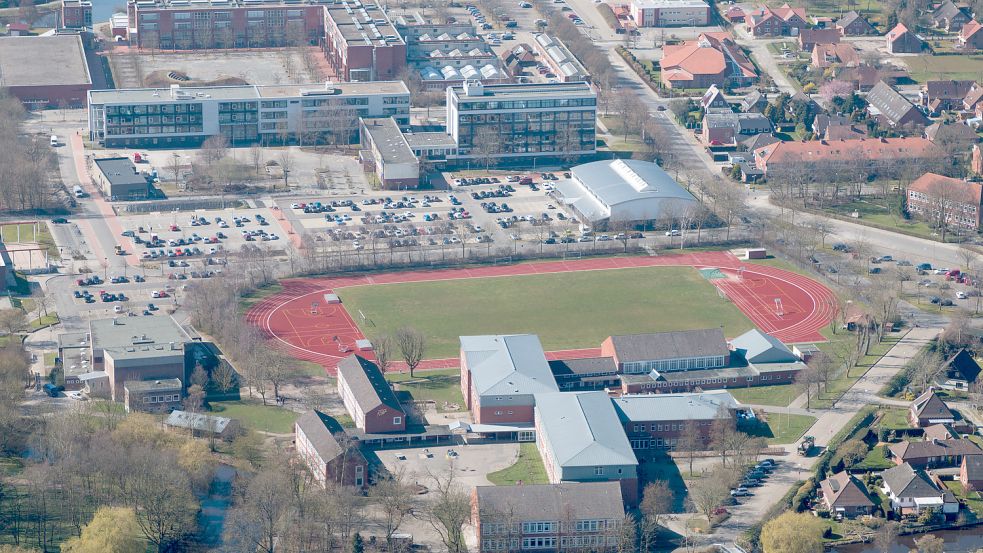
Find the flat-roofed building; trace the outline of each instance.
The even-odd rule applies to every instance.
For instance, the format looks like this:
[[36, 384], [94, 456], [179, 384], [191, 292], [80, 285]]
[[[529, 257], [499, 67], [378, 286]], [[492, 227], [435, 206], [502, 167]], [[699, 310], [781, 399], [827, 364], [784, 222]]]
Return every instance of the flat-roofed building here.
[[126, 157], [115, 157], [111, 158], [98, 158], [94, 160], [93, 171], [96, 183], [101, 189], [105, 197], [113, 201], [124, 200], [142, 200], [147, 199], [151, 188], [147, 176], [139, 171], [130, 159]]
[[612, 399], [616, 411], [623, 424], [624, 430], [633, 449], [675, 449], [685, 435], [696, 434], [705, 446], [710, 442], [713, 422], [721, 417], [732, 418], [734, 412], [741, 409], [741, 404], [726, 390], [714, 390], [696, 393], [625, 395]]
[[460, 358], [462, 395], [476, 423], [495, 424], [532, 424], [534, 417], [535, 394], [559, 391], [538, 337], [534, 335], [485, 335], [485, 336], [460, 336], [461, 348]]
[[613, 551], [617, 549], [618, 539], [624, 519], [624, 507], [621, 489], [617, 482], [588, 482], [538, 485], [497, 486], [478, 486], [472, 493], [472, 513], [471, 522], [475, 529], [479, 552], [546, 550], [555, 551], [572, 551], [587, 550], [597, 552]]
[[469, 21], [438, 22], [417, 12], [410, 14], [399, 15], [393, 18], [393, 25], [406, 44], [407, 65], [419, 74], [424, 88], [435, 91], [444, 91], [447, 86], [458, 85], [469, 79], [478, 79], [485, 83], [508, 82], [510, 77], [501, 60]]
[[185, 380], [186, 376], [186, 345], [193, 341], [191, 337], [176, 321], [169, 317], [120, 317], [111, 319], [98, 319], [89, 321], [89, 331], [92, 367], [96, 370], [104, 370], [109, 376], [113, 399], [120, 401], [124, 400], [123, 388], [124, 382], [175, 379]]
[[638, 462], [627, 438], [611, 400], [605, 392], [564, 392], [536, 394], [535, 421], [537, 447], [542, 457], [550, 483], [616, 481], [621, 484], [623, 500], [630, 505], [637, 504], [639, 494], [638, 485]]
[[339, 3], [325, 6], [325, 35], [324, 48], [328, 61], [339, 75], [346, 81], [384, 81], [396, 79], [406, 64], [407, 51], [405, 43], [380, 6], [372, 1], [343, 0]]
[[13, 36], [0, 38], [0, 88], [5, 88], [29, 109], [43, 109], [49, 107], [66, 107], [77, 108], [85, 105], [87, 92], [92, 88], [92, 80], [87, 63], [84, 45], [80, 34], [56, 34], [48, 36]]
[[352, 355], [341, 360], [337, 366], [337, 382], [339, 394], [356, 427], [367, 433], [403, 432], [406, 428], [406, 414], [391, 387], [376, 364], [358, 355]]
[[165, 419], [164, 424], [173, 427], [189, 430], [195, 435], [218, 438], [227, 441], [231, 441], [240, 434], [242, 430], [240, 424], [236, 419], [179, 410], [175, 410]]
[[167, 378], [153, 380], [128, 380], [123, 383], [123, 402], [127, 412], [139, 411], [153, 413], [167, 413], [181, 406], [183, 385], [180, 378]]
[[638, 27], [706, 26], [710, 24], [711, 14], [709, 5], [701, 0], [632, 0], [630, 7], [630, 14]]
[[89, 138], [110, 147], [160, 147], [198, 145], [211, 136], [223, 135], [233, 147], [259, 141], [270, 142], [316, 143], [330, 138], [336, 141], [357, 140], [359, 117], [393, 117], [401, 126], [409, 123], [409, 90], [402, 81], [387, 82], [296, 85], [185, 87], [103, 90], [89, 91]]
[[477, 81], [467, 81], [461, 86], [447, 88], [447, 132], [458, 144], [458, 159], [463, 160], [480, 160], [494, 164], [502, 163], [515, 164], [530, 163], [535, 158], [573, 158], [595, 154], [596, 94], [590, 84], [583, 82], [537, 84], [507, 84], [485, 85]]
[[360, 143], [363, 149], [360, 153], [360, 160], [366, 171], [375, 174], [383, 188], [395, 190], [416, 189], [420, 184], [420, 166], [419, 161], [394, 118], [382, 118], [360, 119]]

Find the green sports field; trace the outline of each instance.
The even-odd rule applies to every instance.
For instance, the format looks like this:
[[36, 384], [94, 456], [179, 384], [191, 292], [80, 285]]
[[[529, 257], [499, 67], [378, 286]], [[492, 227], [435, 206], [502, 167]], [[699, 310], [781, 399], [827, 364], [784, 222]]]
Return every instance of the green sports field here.
[[[650, 267], [629, 269], [570, 272], [565, 273], [347, 287], [336, 290], [349, 313], [368, 337], [393, 331], [402, 326], [415, 327], [427, 336], [426, 358], [458, 357], [460, 335], [533, 333], [539, 335], [546, 350], [596, 348], [609, 335], [703, 328], [722, 326], [727, 336], [735, 336], [754, 327], [751, 321], [730, 302], [720, 297], [713, 286], [691, 267]], [[373, 324], [363, 323], [357, 315], [360, 309]]]

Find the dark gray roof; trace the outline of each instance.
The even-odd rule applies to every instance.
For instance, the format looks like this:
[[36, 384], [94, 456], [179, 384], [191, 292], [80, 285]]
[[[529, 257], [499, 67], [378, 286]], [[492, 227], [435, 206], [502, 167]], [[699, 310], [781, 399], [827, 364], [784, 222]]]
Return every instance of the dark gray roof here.
[[933, 20], [937, 21], [946, 20], [950, 20], [955, 17], [961, 16], [968, 17], [961, 7], [956, 5], [950, 0], [945, 0], [936, 11], [932, 15]]
[[950, 378], [958, 378], [971, 383], [976, 381], [981, 369], [968, 350], [962, 348], [945, 362], [942, 367]]
[[853, 23], [858, 19], [863, 20], [869, 27], [869, 23], [858, 12], [854, 11], [849, 11], [838, 20], [837, 19], [836, 25], [842, 27], [846, 27]]
[[96, 165], [109, 181], [110, 185], [117, 186], [148, 185], [146, 177], [139, 173], [135, 165], [127, 157], [113, 157], [113, 158], [94, 159]]
[[295, 427], [300, 429], [311, 443], [320, 458], [326, 462], [336, 458], [341, 454], [342, 450], [333, 433], [342, 431], [335, 421], [326, 415], [316, 410], [312, 410], [300, 416], [295, 422]]
[[748, 151], [753, 151], [759, 148], [780, 142], [780, 140], [772, 134], [768, 133], [762, 133], [760, 134], [752, 135], [743, 142], [744, 148]]
[[354, 354], [341, 360], [336, 367], [339, 377], [343, 378], [363, 412], [368, 413], [380, 406], [384, 405], [394, 410], [403, 411], [395, 394], [376, 364], [356, 354]]
[[842, 508], [864, 506], [874, 506], [863, 484], [845, 470], [831, 476], [820, 483], [824, 498], [829, 506]]
[[598, 482], [567, 483], [539, 485], [493, 486], [479, 486], [475, 488], [479, 516], [484, 523], [493, 522], [500, 517], [510, 517], [516, 522], [526, 520], [561, 521], [571, 518], [575, 520], [620, 520], [624, 515], [624, 509], [620, 483], [616, 481]]
[[722, 330], [718, 328], [691, 330], [644, 334], [612, 336], [611, 339], [619, 361], [624, 362], [727, 355], [729, 351]]
[[941, 496], [942, 492], [931, 482], [922, 470], [915, 470], [907, 462], [882, 472], [882, 477], [885, 484], [897, 497], [911, 497], [916, 498]]
[[914, 400], [912, 404], [915, 414], [918, 418], [943, 419], [951, 419], [955, 416], [944, 401], [936, 395], [934, 391], [930, 389]]
[[870, 107], [872, 107], [892, 125], [894, 125], [901, 121], [911, 110], [917, 110], [917, 108], [907, 99], [891, 86], [880, 80], [871, 90], [866, 97]]
[[971, 481], [983, 479], [983, 455], [973, 455], [964, 457], [963, 462], [966, 465], [967, 479]]
[[958, 439], [914, 441], [903, 441], [889, 446], [892, 454], [903, 461], [921, 460], [936, 457], [949, 457], [983, 455], [983, 451], [973, 441], [963, 438]]
[[741, 109], [746, 112], [751, 110], [760, 103], [767, 102], [767, 96], [763, 93], [757, 90], [755, 90], [747, 94], [741, 103]]
[[133, 380], [124, 382], [124, 388], [131, 392], [138, 392], [143, 393], [159, 391], [165, 391], [182, 390], [182, 385], [181, 380], [177, 378], [170, 378], [168, 379], [163, 379], [140, 381]]
[[614, 374], [618, 371], [613, 358], [607, 357], [591, 357], [589, 358], [584, 358], [548, 361], [552, 373], [556, 376], [593, 374], [604, 373]]
[[225, 417], [216, 416], [179, 410], [174, 410], [165, 420], [165, 424], [177, 427], [221, 434], [232, 423], [233, 419]]

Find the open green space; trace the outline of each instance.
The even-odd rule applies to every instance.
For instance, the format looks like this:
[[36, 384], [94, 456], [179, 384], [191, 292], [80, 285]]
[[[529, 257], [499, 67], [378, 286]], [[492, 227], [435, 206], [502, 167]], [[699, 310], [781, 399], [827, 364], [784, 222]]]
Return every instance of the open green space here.
[[770, 413], [767, 422], [759, 420], [755, 423], [744, 423], [740, 429], [752, 436], [758, 436], [766, 438], [769, 444], [789, 444], [795, 442], [816, 422], [817, 418], [807, 415]]
[[[840, 17], [845, 13], [851, 10], [857, 11], [873, 24], [880, 24], [882, 33], [885, 32], [886, 16], [885, 9], [886, 3], [881, 0], [868, 0], [864, 1], [846, 0], [793, 0], [788, 3], [794, 7], [802, 7], [806, 9], [809, 16], [820, 16], [831, 17], [835, 19]], [[774, 7], [780, 6], [782, 2], [768, 3]]]
[[970, 510], [978, 517], [983, 516], [983, 499], [981, 499], [980, 493], [976, 491], [966, 491], [960, 481], [945, 481], [944, 484], [959, 500], [963, 501]]
[[908, 69], [912, 80], [921, 83], [933, 80], [963, 79], [968, 80], [978, 79], [983, 70], [983, 55], [937, 56], [927, 54], [919, 56], [905, 57], [904, 61], [908, 64]]
[[0, 234], [4, 243], [36, 243], [48, 251], [49, 256], [57, 259], [59, 255], [58, 249], [50, 233], [47, 222], [39, 222], [36, 226], [30, 223], [26, 223], [15, 225], [5, 225], [0, 228]]
[[715, 288], [690, 267], [652, 267], [646, 268], [571, 272], [565, 273], [348, 287], [337, 290], [346, 308], [357, 322], [360, 310], [370, 322], [361, 323], [362, 330], [369, 335], [393, 332], [401, 326], [414, 327], [427, 337], [426, 358], [455, 358], [459, 351], [459, 335], [538, 333], [545, 350], [554, 350], [596, 347], [610, 335], [693, 329], [721, 326], [726, 336], [736, 336], [754, 327], [751, 321], [732, 303], [719, 296]]
[[244, 296], [240, 301], [240, 308], [241, 312], [244, 312], [257, 303], [268, 297], [281, 292], [283, 289], [282, 285], [278, 283], [273, 283], [250, 293]]
[[29, 323], [31, 330], [35, 330], [56, 324], [60, 321], [60, 320], [56, 312], [49, 312], [48, 314], [36, 319], [32, 319]]
[[294, 421], [300, 416], [295, 412], [272, 405], [263, 405], [261, 401], [255, 400], [237, 400], [235, 401], [215, 401], [209, 403], [212, 413], [221, 416], [236, 419], [246, 428], [264, 432], [277, 433], [292, 433]]
[[825, 208], [829, 211], [844, 217], [850, 217], [856, 212], [859, 216], [857, 222], [901, 232], [911, 235], [935, 240], [939, 238], [931, 227], [924, 221], [915, 218], [905, 219], [898, 210], [901, 201], [895, 193], [886, 197], [875, 198], [871, 197], [833, 205]]
[[397, 390], [411, 396], [409, 399], [417, 401], [429, 401], [434, 402], [438, 411], [459, 411], [465, 408], [460, 386], [460, 374], [458, 369], [449, 369], [445, 370], [430, 370], [416, 373], [415, 377], [410, 377], [409, 373], [390, 373], [386, 375], [388, 380], [396, 385]]
[[879, 424], [880, 427], [890, 430], [898, 430], [911, 428], [911, 425], [908, 420], [908, 410], [899, 408], [895, 409], [886, 408], [881, 410], [881, 418]]
[[522, 484], [529, 485], [549, 483], [547, 475], [539, 453], [534, 443], [521, 443], [519, 451], [519, 456], [516, 462], [511, 466], [487, 475], [487, 479], [494, 485], [502, 486]]
[[887, 456], [886, 445], [876, 445], [870, 450], [862, 461], [856, 465], [852, 467], [853, 469], [873, 471], [880, 470], [885, 470], [896, 465]]
[[793, 384], [784, 384], [786, 385], [763, 386], [744, 388], [729, 388], [728, 390], [735, 399], [745, 404], [758, 405], [764, 405], [784, 407], [789, 405], [796, 397], [802, 393], [801, 389], [797, 386]]

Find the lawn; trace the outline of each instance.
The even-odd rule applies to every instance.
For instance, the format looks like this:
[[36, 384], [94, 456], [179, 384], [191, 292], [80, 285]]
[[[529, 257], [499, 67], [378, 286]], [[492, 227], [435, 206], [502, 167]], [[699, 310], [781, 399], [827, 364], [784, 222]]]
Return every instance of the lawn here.
[[795, 442], [816, 422], [817, 418], [807, 415], [770, 413], [768, 422], [758, 421], [757, 424], [751, 423], [745, 423], [741, 429], [751, 435], [766, 438], [769, 444], [790, 444]]
[[210, 403], [212, 413], [220, 416], [237, 419], [244, 427], [263, 432], [278, 433], [287, 433], [292, 432], [294, 422], [299, 415], [292, 411], [271, 405], [264, 406], [261, 401], [238, 400], [236, 401], [215, 401]]
[[912, 427], [908, 420], [908, 410], [904, 409], [885, 409], [882, 410], [882, 416], [879, 423], [881, 427], [891, 430], [907, 429]]
[[348, 287], [337, 290], [349, 313], [363, 312], [373, 324], [362, 329], [368, 334], [390, 333], [402, 326], [415, 327], [427, 337], [426, 358], [455, 358], [459, 353], [459, 335], [538, 333], [545, 350], [597, 347], [610, 335], [693, 329], [721, 326], [727, 336], [735, 336], [754, 327], [751, 322], [733, 303], [720, 297], [714, 287], [690, 267], [651, 267], [647, 268], [573, 272], [565, 273]]
[[36, 330], [45, 327], [57, 324], [60, 320], [56, 312], [50, 312], [46, 315], [45, 315], [38, 319], [34, 319], [29, 322], [29, 325], [32, 330]]
[[861, 470], [871, 470], [869, 471], [884, 470], [892, 467], [896, 464], [886, 457], [886, 446], [882, 445], [877, 445], [872, 448], [861, 462], [850, 468]]
[[954, 55], [948, 56], [920, 55], [903, 58], [909, 67], [910, 76], [912, 80], [921, 83], [931, 80], [976, 80], [983, 71], [983, 55]]
[[547, 475], [539, 453], [534, 443], [521, 443], [519, 451], [519, 456], [515, 464], [499, 471], [487, 474], [487, 478], [493, 485], [504, 486], [522, 484], [532, 485], [549, 483]]
[[778, 406], [783, 407], [788, 406], [790, 402], [802, 393], [798, 386], [791, 384], [785, 385], [766, 386], [743, 388], [729, 388], [728, 390], [734, 398], [744, 404]]
[[981, 499], [979, 492], [971, 492], [967, 493], [962, 484], [958, 481], [944, 481], [946, 487], [958, 498], [964, 501], [971, 511], [978, 517], [983, 516], [983, 499]]
[[855, 212], [859, 214], [859, 222], [881, 227], [928, 239], [939, 240], [934, 231], [926, 222], [915, 219], [906, 219], [897, 212], [896, 206], [901, 204], [896, 195], [892, 195], [885, 198], [867, 198], [826, 207], [827, 210], [844, 217], [849, 217]]
[[387, 373], [387, 379], [391, 382], [397, 384], [397, 390], [412, 396], [412, 400], [421, 401], [431, 401], [435, 403], [438, 411], [458, 411], [465, 408], [460, 386], [460, 373], [458, 369], [417, 372], [415, 378], [410, 378], [409, 373]]
[[257, 290], [243, 297], [240, 301], [240, 309], [243, 313], [257, 303], [269, 296], [273, 295], [282, 291], [282, 286], [278, 283], [274, 283]]
[[59, 255], [58, 249], [50, 233], [47, 222], [39, 222], [36, 230], [34, 224], [28, 223], [13, 225], [5, 225], [0, 228], [0, 234], [4, 243], [36, 243], [40, 246], [46, 248], [50, 257], [57, 259]]

